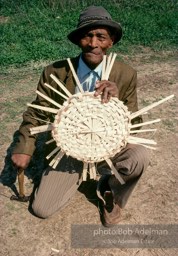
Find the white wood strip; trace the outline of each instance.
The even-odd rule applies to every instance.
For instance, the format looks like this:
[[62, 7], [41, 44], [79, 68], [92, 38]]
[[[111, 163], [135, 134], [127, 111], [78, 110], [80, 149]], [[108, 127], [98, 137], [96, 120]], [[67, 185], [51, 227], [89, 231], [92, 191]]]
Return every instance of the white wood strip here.
[[137, 124], [131, 125], [130, 127], [131, 129], [134, 128], [140, 127], [151, 124], [156, 123], [161, 121], [161, 119], [156, 119], [154, 120], [145, 122]]
[[49, 97], [40, 92], [41, 91], [36, 90], [36, 93], [41, 96], [41, 97], [45, 99], [51, 103], [59, 108], [63, 107], [61, 106], [63, 105], [58, 104], [57, 102], [53, 100]]
[[93, 170], [93, 163], [89, 163], [89, 167], [90, 179], [94, 179]]
[[47, 145], [55, 141], [56, 140], [52, 139], [45, 142], [46, 145], [47, 143]]
[[106, 80], [110, 79], [109, 78], [110, 73], [114, 63], [115, 59], [117, 55], [115, 52], [114, 55], [112, 57], [111, 62], [108, 69], [106, 71]]
[[107, 60], [106, 70], [105, 68], [106, 72], [105, 70], [106, 73], [107, 69], [108, 71], [111, 64], [111, 60], [113, 56], [113, 53], [111, 52], [108, 57]]
[[130, 134], [137, 133], [150, 132], [154, 132], [158, 130], [156, 129], [144, 129], [142, 130], [136, 130], [130, 131]]
[[101, 80], [105, 80], [106, 64], [106, 55], [104, 55], [103, 58], [102, 69], [102, 73]]
[[46, 83], [45, 82], [45, 86], [46, 86], [55, 92], [62, 97], [67, 100], [68, 98], [68, 97], [57, 90], [50, 85]]
[[131, 119], [132, 119], [142, 114], [147, 111], [148, 111], [153, 108], [161, 104], [170, 99], [174, 97], [174, 95], [171, 95], [167, 97], [162, 99], [162, 100], [159, 101], [151, 104], [152, 105], [147, 106], [144, 108], [138, 111], [131, 114]]
[[56, 147], [50, 154], [46, 156], [46, 159], [48, 159], [53, 155], [61, 149], [58, 147]]
[[47, 107], [37, 105], [28, 103], [27, 102], [27, 106], [32, 107], [36, 109], [44, 110], [45, 111], [56, 114], [58, 113], [58, 109], [55, 109]]
[[130, 143], [134, 144], [141, 145], [145, 147], [146, 148], [154, 150], [158, 150], [156, 149], [158, 148], [150, 146], [143, 143], [137, 143], [133, 141], [133, 142]]
[[94, 162], [92, 167], [93, 173], [93, 178], [95, 181], [97, 176], [96, 173], [96, 168]]
[[54, 159], [55, 159], [55, 163], [53, 165], [54, 170], [55, 169], [60, 161], [64, 155], [64, 154], [61, 150]]
[[46, 125], [44, 125], [36, 127], [30, 128], [30, 132], [32, 136], [33, 135], [39, 133], [46, 132], [47, 131], [51, 131], [52, 129], [52, 125], [50, 124]]
[[140, 143], [149, 144], [156, 145], [157, 143], [153, 140], [141, 138], [132, 136], [129, 136], [128, 138], [128, 142], [134, 141], [133, 142], [135, 141], [137, 144], [137, 142]]
[[35, 117], [31, 117], [31, 118], [45, 123], [50, 124], [52, 123], [49, 121], [48, 121]]
[[60, 80], [52, 74], [50, 74], [50, 76], [60, 87], [66, 94], [67, 95], [69, 96], [67, 97], [71, 97], [72, 95], [68, 90], [62, 83], [63, 82], [58, 81]]
[[84, 162], [83, 165], [83, 172], [82, 177], [83, 175], [83, 181], [86, 181], [87, 179], [88, 163]]
[[105, 159], [105, 160], [111, 169], [113, 173], [122, 185], [126, 183], [125, 182], [114, 166], [111, 160], [109, 159]]
[[84, 91], [81, 85], [76, 73], [73, 66], [71, 61], [70, 58], [67, 58], [67, 60], [73, 75], [77, 85], [81, 93], [84, 93]]

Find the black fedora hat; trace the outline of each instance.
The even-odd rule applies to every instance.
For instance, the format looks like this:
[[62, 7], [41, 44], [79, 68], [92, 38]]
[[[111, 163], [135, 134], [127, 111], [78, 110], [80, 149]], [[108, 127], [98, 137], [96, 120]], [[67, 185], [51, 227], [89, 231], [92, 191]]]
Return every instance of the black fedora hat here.
[[112, 18], [110, 14], [101, 6], [90, 6], [82, 12], [81, 13], [80, 15], [78, 24], [76, 29], [70, 33], [68, 35], [68, 39], [73, 43], [77, 45], [81, 37], [83, 30], [90, 28], [101, 26], [105, 26], [109, 28], [112, 34], [114, 34], [115, 37], [114, 44], [118, 42], [121, 39], [122, 35], [122, 29], [120, 24], [112, 20]]

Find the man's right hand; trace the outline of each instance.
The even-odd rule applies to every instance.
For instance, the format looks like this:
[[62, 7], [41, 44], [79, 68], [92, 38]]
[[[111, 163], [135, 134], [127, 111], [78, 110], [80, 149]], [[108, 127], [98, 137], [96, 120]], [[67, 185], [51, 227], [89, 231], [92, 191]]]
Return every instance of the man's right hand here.
[[15, 154], [17, 153], [13, 154], [11, 158], [13, 163], [15, 167], [25, 169], [27, 168], [30, 162], [31, 158], [31, 156], [30, 155], [22, 154]]

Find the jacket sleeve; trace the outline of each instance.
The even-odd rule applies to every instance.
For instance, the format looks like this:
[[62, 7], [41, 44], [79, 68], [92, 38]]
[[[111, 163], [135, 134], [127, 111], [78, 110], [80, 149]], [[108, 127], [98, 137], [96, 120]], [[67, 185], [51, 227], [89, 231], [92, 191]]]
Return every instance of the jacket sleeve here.
[[[128, 108], [128, 109], [130, 112], [134, 112], [138, 111], [138, 107], [137, 90], [137, 73], [136, 71], [132, 69], [132, 72], [130, 72], [129, 82], [127, 79], [127, 85], [126, 83], [123, 87], [124, 94], [123, 92], [123, 97], [122, 99], [124, 103]], [[139, 116], [131, 120], [132, 124], [142, 123], [141, 122], [143, 121], [141, 116]]]
[[[138, 107], [137, 90], [137, 72], [135, 71], [132, 78], [129, 86], [127, 90], [125, 95], [126, 99], [125, 98], [125, 103], [127, 106], [129, 111], [134, 112], [138, 111]], [[131, 120], [132, 124], [135, 124], [143, 122], [142, 118], [143, 117], [139, 116]]]
[[137, 75], [136, 71], [134, 72], [129, 84], [128, 85], [127, 90], [125, 90], [124, 97], [124, 101], [125, 105], [127, 105], [129, 111], [134, 112], [138, 110], [137, 95]]
[[[43, 125], [46, 123], [41, 120], [47, 121], [51, 121], [53, 117], [51, 113], [30, 107], [28, 107], [26, 111], [23, 114], [23, 120], [21, 126], [20, 124], [19, 132], [19, 136], [17, 139], [17, 141], [13, 150], [13, 153], [26, 154], [32, 156], [35, 149], [35, 144], [37, 137], [37, 135], [31, 135], [30, 132], [30, 128]], [[51, 98], [52, 97], [52, 93], [44, 84], [45, 82], [48, 83], [48, 73], [47, 69], [45, 69], [42, 74], [39, 81], [37, 88], [37, 90]], [[31, 103], [34, 104], [49, 107], [55, 108], [56, 107], [43, 98], [39, 96], [37, 96], [35, 100]]]

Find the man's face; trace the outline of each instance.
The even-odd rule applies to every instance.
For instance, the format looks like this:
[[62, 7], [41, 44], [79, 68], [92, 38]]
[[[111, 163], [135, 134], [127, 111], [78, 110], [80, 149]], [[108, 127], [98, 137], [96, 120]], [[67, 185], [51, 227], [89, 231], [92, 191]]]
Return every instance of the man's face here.
[[85, 34], [84, 32], [83, 35], [79, 42], [79, 46], [82, 50], [82, 57], [86, 64], [92, 69], [94, 69], [103, 59], [103, 55], [105, 55], [107, 50], [112, 47], [114, 38], [112, 38], [108, 29], [106, 28], [101, 27], [99, 28], [95, 28], [87, 30]]

